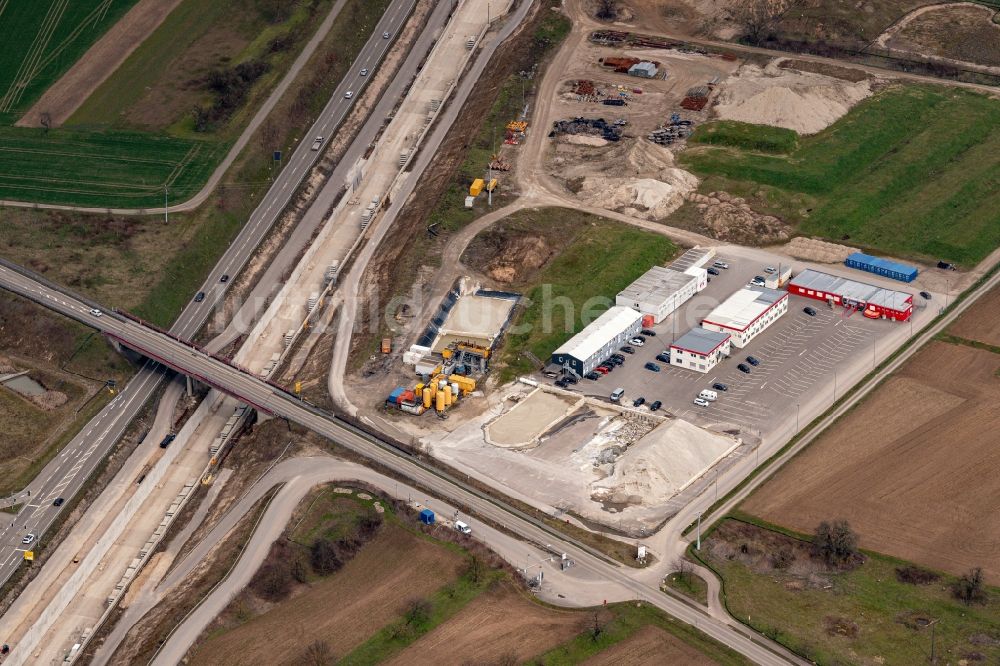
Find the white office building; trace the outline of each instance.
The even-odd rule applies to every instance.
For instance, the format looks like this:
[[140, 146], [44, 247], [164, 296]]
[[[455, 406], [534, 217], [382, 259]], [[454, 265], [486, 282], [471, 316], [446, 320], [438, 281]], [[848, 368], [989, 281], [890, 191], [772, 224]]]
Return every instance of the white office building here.
[[670, 348], [671, 356], [671, 365], [703, 373], [708, 373], [722, 360], [728, 356], [731, 350], [730, 334], [698, 328], [694, 328], [689, 331], [672, 343]]
[[741, 349], [788, 310], [788, 293], [763, 287], [746, 287], [734, 293], [702, 320], [702, 329], [729, 334], [731, 338], [731, 345]]
[[698, 290], [698, 280], [697, 276], [658, 266], [654, 266], [634, 282], [616, 296], [616, 305], [633, 308], [642, 314], [652, 316], [655, 323], [659, 323], [694, 295]]

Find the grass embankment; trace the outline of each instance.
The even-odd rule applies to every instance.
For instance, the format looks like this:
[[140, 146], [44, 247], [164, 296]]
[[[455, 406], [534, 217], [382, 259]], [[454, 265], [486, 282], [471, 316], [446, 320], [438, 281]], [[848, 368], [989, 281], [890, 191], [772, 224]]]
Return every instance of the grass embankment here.
[[788, 153], [795, 149], [798, 144], [798, 133], [789, 129], [725, 120], [699, 125], [689, 140], [694, 143], [733, 147], [748, 151], [772, 153]]
[[100, 382], [110, 379], [123, 383], [131, 373], [128, 363], [112, 349], [105, 339], [82, 325], [45, 310], [19, 297], [4, 292], [0, 297], [0, 357], [9, 357], [9, 365], [17, 371], [26, 371], [47, 389], [65, 394], [69, 400], [61, 406], [47, 410], [14, 394], [8, 388], [0, 388], [0, 419], [4, 424], [4, 436], [0, 438], [0, 458], [5, 473], [0, 478], [0, 495], [22, 488], [79, 430], [94, 413], [111, 399], [107, 391], [100, 388]]
[[[330, 8], [334, 0], [279, 1], [267, 0], [224, 0], [208, 3], [197, 0], [184, 0], [94, 93], [58, 132], [8, 127], [0, 136], [0, 198], [89, 206], [146, 208], [162, 205], [165, 185], [171, 203], [186, 199], [198, 190], [262, 102], [285, 73]], [[311, 69], [325, 68], [330, 76], [348, 65], [389, 1], [350, 0], [341, 13], [336, 51], [327, 50], [327, 61], [312, 64]], [[295, 111], [299, 122], [294, 135], [269, 127], [258, 138], [268, 159], [274, 149], [288, 154], [317, 109], [310, 94], [290, 97], [300, 108]], [[268, 180], [266, 168], [254, 183]], [[336, 83], [325, 76], [313, 83]]]
[[[797, 147], [785, 156], [752, 154], [738, 150], [708, 147], [686, 152], [681, 158], [689, 170], [706, 177], [702, 191], [723, 190], [748, 198], [753, 205], [797, 224], [799, 232], [857, 245], [897, 256], [928, 260], [944, 259], [966, 266], [974, 265], [1000, 244], [1000, 189], [995, 186], [1000, 170], [1000, 103], [985, 96], [965, 91], [920, 86], [892, 87], [864, 102], [823, 132], [800, 138]], [[741, 146], [772, 142], [773, 129], [744, 126], [735, 140], [731, 129], [722, 133]], [[710, 136], [711, 124], [696, 131], [696, 138]]]
[[706, 581], [698, 575], [688, 571], [676, 571], [667, 575], [663, 582], [663, 586], [675, 591], [703, 605], [707, 605], [708, 601], [708, 587]]
[[0, 6], [0, 109], [0, 125], [10, 125], [35, 102], [45, 89], [74, 64], [92, 44], [135, 4], [138, 0], [79, 0], [69, 3], [4, 2]]
[[[775, 533], [765, 524], [751, 525], [726, 519], [704, 542], [700, 557], [722, 577], [727, 605], [734, 617], [816, 663], [878, 663], [886, 658], [892, 663], [914, 664], [929, 661], [931, 646], [930, 622], [935, 622], [937, 658], [990, 663], [1000, 658], [1000, 589], [989, 589], [986, 603], [966, 605], [954, 598], [950, 589], [956, 578], [935, 572], [913, 569], [928, 579], [924, 584], [901, 582], [898, 571], [910, 566], [905, 562], [876, 553], [865, 552], [866, 562], [850, 571], [830, 570], [808, 559], [808, 545], [783, 530]], [[771, 559], [780, 549], [795, 553], [795, 559], [784, 568], [776, 568]]]
[[[556, 348], [613, 304], [615, 295], [652, 266], [660, 265], [676, 252], [676, 246], [666, 237], [592, 215], [560, 208], [520, 211], [480, 234], [471, 242], [463, 258], [464, 263], [484, 272], [512, 266], [516, 272], [509, 288], [523, 292], [527, 299], [506, 336], [495, 367], [501, 382], [536, 369], [534, 362], [520, 353], [526, 349], [544, 362]], [[543, 262], [526, 268], [530, 254]]]

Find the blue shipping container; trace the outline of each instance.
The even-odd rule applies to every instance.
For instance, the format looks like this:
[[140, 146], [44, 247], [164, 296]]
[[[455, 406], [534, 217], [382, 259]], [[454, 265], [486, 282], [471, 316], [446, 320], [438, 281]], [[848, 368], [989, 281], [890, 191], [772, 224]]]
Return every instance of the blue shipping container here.
[[398, 403], [399, 397], [404, 393], [405, 389], [401, 387], [398, 387], [392, 391], [388, 397], [386, 402], [394, 405]]
[[420, 512], [419, 517], [421, 522], [428, 525], [431, 525], [435, 523], [435, 514], [430, 509], [425, 509]]
[[858, 252], [854, 252], [844, 261], [847, 266], [875, 274], [880, 275], [904, 282], [911, 282], [918, 276], [918, 269], [914, 267]]

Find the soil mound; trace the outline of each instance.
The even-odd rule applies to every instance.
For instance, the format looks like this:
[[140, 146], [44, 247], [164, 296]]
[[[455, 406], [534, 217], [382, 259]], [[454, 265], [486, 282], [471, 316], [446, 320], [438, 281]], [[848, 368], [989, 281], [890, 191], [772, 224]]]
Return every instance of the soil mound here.
[[750, 123], [782, 127], [804, 134], [811, 134], [823, 130], [844, 115], [856, 104], [873, 93], [869, 81], [852, 82], [820, 74], [801, 72], [770, 65], [764, 69], [754, 65], [745, 65], [721, 85], [715, 112], [720, 118]]

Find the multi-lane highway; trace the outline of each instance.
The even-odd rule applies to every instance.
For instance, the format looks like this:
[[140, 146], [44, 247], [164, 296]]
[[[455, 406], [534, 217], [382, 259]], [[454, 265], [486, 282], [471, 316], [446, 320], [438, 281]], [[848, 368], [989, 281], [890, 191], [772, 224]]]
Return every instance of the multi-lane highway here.
[[456, 480], [405, 454], [391, 445], [361, 431], [246, 372], [202, 352], [193, 346], [114, 313], [102, 313], [100, 317], [90, 311], [96, 306], [65, 289], [44, 282], [28, 271], [4, 264], [0, 269], [0, 286], [89, 325], [129, 347], [175, 369], [237, 397], [260, 410], [295, 422], [415, 481], [439, 497], [450, 500], [495, 523], [506, 525], [510, 531], [531, 542], [552, 544], [591, 572], [643, 598], [679, 619], [696, 626], [709, 635], [760, 664], [805, 663], [779, 646], [759, 637], [752, 637], [732, 623], [713, 618], [678, 600], [661, 594], [656, 587], [639, 581], [592, 549], [572, 541], [538, 521]]
[[[0, 522], [0, 585], [9, 578], [23, 557], [22, 537], [29, 532], [41, 540], [60, 510], [51, 503], [57, 497], [70, 498], [75, 494], [160, 386], [166, 376], [161, 366], [149, 362], [129, 381], [116, 398], [101, 411], [26, 488], [25, 505], [17, 516]], [[203, 302], [189, 304], [171, 327], [171, 332], [186, 338], [193, 337], [223, 297], [227, 284], [219, 282], [223, 273], [234, 277], [244, 267], [260, 242], [269, 231], [321, 153], [310, 150], [312, 141], [303, 141], [276, 177], [275, 181], [240, 232], [206, 279], [201, 288], [207, 295]], [[322, 135], [328, 140], [349, 112], [363, 86], [373, 73], [412, 11], [416, 0], [393, 0], [349, 71], [306, 136], [311, 137]], [[359, 77], [361, 68], [369, 69], [368, 77]], [[349, 91], [355, 93], [348, 99], [344, 94]]]

